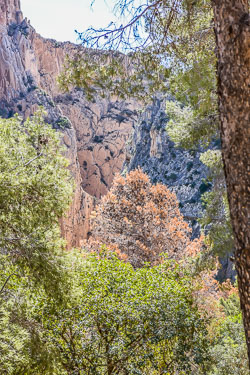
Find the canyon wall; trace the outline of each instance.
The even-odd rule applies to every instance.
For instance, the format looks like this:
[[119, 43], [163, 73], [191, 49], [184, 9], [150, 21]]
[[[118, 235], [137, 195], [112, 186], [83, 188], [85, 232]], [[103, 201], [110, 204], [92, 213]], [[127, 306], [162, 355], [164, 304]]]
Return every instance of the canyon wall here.
[[176, 193], [180, 206], [181, 211], [185, 218], [193, 228], [193, 235], [196, 236], [200, 230], [196, 220], [201, 216], [202, 209], [201, 202], [201, 195], [211, 187], [204, 180], [207, 174], [207, 170], [200, 160], [200, 151], [189, 151], [178, 148], [175, 145], [169, 138], [165, 130], [168, 119], [165, 109], [166, 98], [156, 98], [152, 104], [147, 107], [140, 117], [133, 131], [130, 139], [127, 143], [126, 152], [126, 161], [124, 165], [124, 172], [140, 167], [149, 175], [153, 183], [163, 183]]
[[63, 141], [67, 149], [66, 154], [70, 161], [70, 169], [75, 181], [75, 192], [70, 210], [67, 217], [62, 220], [62, 231], [67, 241], [69, 246], [80, 246], [83, 239], [87, 237], [89, 217], [94, 205], [95, 199], [106, 193], [112, 182], [115, 173], [120, 171], [125, 159], [125, 144], [137, 115], [133, 105], [127, 102], [122, 101], [101, 99], [97, 98], [91, 103], [86, 100], [83, 90], [78, 89], [66, 94], [62, 93], [57, 84], [57, 77], [62, 70], [66, 55], [72, 55], [83, 47], [68, 42], [59, 43], [54, 40], [42, 38], [34, 29], [22, 14], [19, 0], [0, 0], [0, 116], [8, 118], [18, 113], [25, 118], [33, 114], [39, 106], [43, 106], [47, 113], [46, 121], [62, 133]]

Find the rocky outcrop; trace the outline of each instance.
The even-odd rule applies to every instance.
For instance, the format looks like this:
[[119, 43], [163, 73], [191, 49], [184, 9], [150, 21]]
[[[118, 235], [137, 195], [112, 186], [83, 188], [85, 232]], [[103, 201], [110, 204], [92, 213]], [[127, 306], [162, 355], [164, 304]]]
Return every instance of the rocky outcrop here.
[[62, 70], [66, 55], [72, 55], [83, 47], [67, 42], [59, 43], [54, 40], [46, 39], [37, 34], [27, 19], [23, 18], [19, 0], [0, 0], [0, 116], [8, 118], [17, 113], [25, 117], [32, 115], [41, 104], [47, 111], [46, 120], [62, 133], [64, 143], [66, 147], [66, 155], [70, 161], [70, 169], [74, 178], [76, 187], [72, 205], [67, 217], [62, 220], [62, 231], [70, 246], [79, 246], [88, 233], [88, 220], [95, 201], [95, 197], [99, 197], [107, 191], [113, 179], [115, 173], [120, 171], [125, 158], [124, 145], [130, 133], [136, 112], [131, 104], [115, 100], [97, 99], [91, 103], [87, 102], [83, 90], [74, 90], [66, 95], [62, 93], [57, 84], [57, 77]]
[[21, 23], [23, 19], [23, 16], [21, 10], [20, 4], [20, 0], [1, 0], [0, 7], [0, 25], [7, 25], [13, 23]]
[[90, 194], [98, 198], [105, 194], [112, 183], [115, 173], [120, 172], [125, 159], [125, 144], [131, 132], [133, 122], [136, 118], [136, 112], [127, 103], [115, 101], [113, 102], [97, 98], [95, 103], [90, 103], [82, 99], [82, 93], [76, 91], [66, 95], [59, 95], [54, 98], [55, 103], [59, 105], [65, 115], [70, 119], [74, 118], [74, 126], [78, 147], [77, 151], [80, 168], [83, 189]]
[[166, 185], [176, 192], [183, 215], [192, 225], [195, 230], [194, 235], [198, 233], [197, 219], [201, 213], [201, 194], [208, 190], [210, 186], [202, 180], [206, 178], [207, 171], [206, 168], [199, 159], [200, 155], [199, 151], [187, 151], [176, 147], [169, 138], [165, 130], [168, 119], [165, 109], [165, 99], [155, 99], [153, 104], [149, 106], [141, 115], [139, 120], [133, 131], [133, 134], [127, 144], [126, 161], [123, 168], [125, 172], [140, 167], [150, 176], [152, 183], [160, 182]]

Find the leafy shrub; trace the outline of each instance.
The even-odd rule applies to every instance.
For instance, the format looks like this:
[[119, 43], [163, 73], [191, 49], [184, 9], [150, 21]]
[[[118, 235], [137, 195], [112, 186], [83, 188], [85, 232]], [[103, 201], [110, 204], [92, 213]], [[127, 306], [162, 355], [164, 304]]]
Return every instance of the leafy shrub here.
[[247, 349], [244, 330], [240, 308], [240, 304], [238, 295], [234, 293], [228, 298], [223, 298], [220, 303], [222, 308], [223, 316], [220, 321], [216, 330], [213, 345], [210, 346], [211, 363], [213, 363], [212, 368], [207, 375], [248, 375], [249, 373]]
[[79, 299], [77, 304], [61, 311], [56, 320], [47, 320], [47, 326], [51, 333], [51, 339], [61, 354], [61, 360], [65, 370], [69, 374], [118, 374], [191, 374], [194, 366], [198, 369], [204, 368], [207, 360], [207, 348], [205, 320], [201, 318], [191, 294], [191, 281], [176, 264], [165, 261], [160, 265], [152, 268], [146, 267], [135, 270], [129, 263], [122, 262], [114, 255], [103, 250], [99, 255], [94, 254], [87, 257], [80, 271], [80, 280]]
[[62, 155], [63, 150], [59, 134], [43, 121], [41, 112], [37, 112], [34, 117], [23, 122], [21, 118], [0, 119], [0, 273], [0, 373], [9, 375], [50, 374], [56, 375], [54, 363], [51, 359], [54, 353], [52, 348], [47, 348], [43, 336], [43, 329], [37, 316], [33, 311], [33, 307], [36, 303], [41, 305], [43, 300], [54, 299], [58, 305], [62, 302], [68, 283], [62, 252], [65, 242], [61, 237], [59, 221], [69, 206], [72, 190], [69, 171], [66, 169], [68, 162]]
[[63, 116], [59, 117], [56, 121], [56, 125], [60, 128], [62, 129], [71, 128], [71, 123], [69, 119], [65, 116]]

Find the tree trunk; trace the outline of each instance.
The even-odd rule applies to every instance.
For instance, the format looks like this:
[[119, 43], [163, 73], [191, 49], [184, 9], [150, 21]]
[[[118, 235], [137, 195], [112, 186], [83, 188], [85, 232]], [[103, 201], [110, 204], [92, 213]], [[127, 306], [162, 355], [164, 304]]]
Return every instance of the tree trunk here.
[[250, 27], [249, 0], [212, 0], [214, 15], [218, 62], [217, 68], [219, 105], [221, 129], [222, 151], [227, 186], [231, 217], [235, 239], [235, 258], [238, 277], [239, 291], [249, 358], [250, 360], [250, 234], [248, 217], [250, 210], [249, 204], [250, 196], [249, 192], [250, 186], [249, 176], [250, 172], [250, 52]]

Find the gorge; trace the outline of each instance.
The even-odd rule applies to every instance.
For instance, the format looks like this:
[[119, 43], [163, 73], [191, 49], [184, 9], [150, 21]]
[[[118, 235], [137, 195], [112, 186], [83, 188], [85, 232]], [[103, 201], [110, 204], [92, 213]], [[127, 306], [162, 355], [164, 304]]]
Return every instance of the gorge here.
[[[215, 45], [211, 2], [194, 2], [179, 0], [143, 0], [141, 9], [135, 0], [114, 0], [117, 7], [123, 4], [132, 20], [126, 25], [110, 24], [111, 30], [91, 28], [79, 35], [80, 44], [43, 38], [31, 24], [37, 13], [48, 31], [50, 15], [52, 33], [56, 28], [56, 17], [65, 25], [87, 13], [79, 11], [79, 4], [86, 5], [100, 0], [0, 0], [0, 338], [0, 374], [7, 375], [163, 375], [249, 375], [247, 346], [241, 308], [248, 317], [247, 292], [241, 302], [235, 268], [237, 264], [221, 152], [223, 146], [219, 132], [215, 64]], [[149, 34], [149, 48], [145, 43], [139, 51], [130, 38], [140, 38], [136, 27]], [[120, 37], [125, 44], [111, 44]], [[171, 49], [176, 40], [177, 51], [178, 57]], [[123, 33], [128, 25], [128, 43]], [[24, 15], [33, 11], [30, 22]], [[105, 42], [97, 44], [100, 33]], [[68, 7], [63, 18], [63, 3]], [[147, 30], [147, 21], [152, 29]]]
[[187, 220], [194, 225], [201, 209], [200, 196], [208, 187], [203, 181], [206, 176], [206, 169], [199, 159], [199, 153], [177, 149], [169, 139], [165, 131], [165, 126], [168, 119], [165, 113], [164, 99], [155, 99], [153, 103], [143, 110], [140, 103], [133, 101], [95, 97], [91, 102], [87, 100], [82, 89], [76, 88], [68, 93], [61, 92], [57, 83], [57, 77], [63, 69], [66, 56], [72, 56], [80, 50], [88, 53], [87, 49], [69, 42], [60, 43], [52, 39], [46, 39], [39, 35], [22, 14], [20, 0], [0, 0], [0, 115], [5, 118], [11, 117], [16, 113], [25, 118], [33, 114], [42, 105], [47, 113], [46, 121], [61, 132], [66, 149], [66, 155], [70, 161], [70, 169], [75, 181], [75, 191], [71, 208], [66, 218], [62, 219], [62, 232], [67, 241], [69, 247], [78, 247], [87, 236], [89, 229], [88, 221], [96, 200], [106, 193], [112, 183], [115, 173], [132, 169], [141, 166], [149, 175], [154, 183], [163, 182], [176, 191], [182, 211]]

